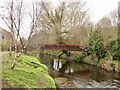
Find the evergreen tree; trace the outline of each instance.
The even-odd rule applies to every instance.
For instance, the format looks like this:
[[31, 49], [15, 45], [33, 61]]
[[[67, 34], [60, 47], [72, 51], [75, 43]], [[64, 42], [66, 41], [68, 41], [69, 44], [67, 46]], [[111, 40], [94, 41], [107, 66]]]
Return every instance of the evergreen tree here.
[[[95, 54], [97, 59], [98, 59], [98, 64], [99, 62], [99, 60], [105, 57], [105, 50], [103, 42], [103, 39], [101, 33], [98, 29], [94, 29], [96, 30], [91, 30], [91, 32], [89, 38], [89, 50], [90, 54]], [[94, 58], [95, 58], [95, 57], [94, 56]]]

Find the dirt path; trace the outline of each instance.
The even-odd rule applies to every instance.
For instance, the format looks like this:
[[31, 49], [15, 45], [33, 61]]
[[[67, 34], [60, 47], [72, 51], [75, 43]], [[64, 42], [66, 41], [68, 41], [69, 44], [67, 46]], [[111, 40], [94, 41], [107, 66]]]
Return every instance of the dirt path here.
[[4, 55], [10, 52], [8, 51], [0, 51], [0, 56]]

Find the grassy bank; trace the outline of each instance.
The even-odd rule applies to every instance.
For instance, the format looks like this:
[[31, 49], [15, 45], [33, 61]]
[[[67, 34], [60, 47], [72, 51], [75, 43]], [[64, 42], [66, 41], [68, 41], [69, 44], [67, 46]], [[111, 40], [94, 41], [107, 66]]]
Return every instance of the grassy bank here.
[[[54, 81], [48, 74], [47, 67], [39, 62], [37, 59], [31, 56], [28, 56], [24, 54], [22, 54], [16, 62], [16, 66], [15, 66], [14, 70], [10, 70], [12, 62], [14, 55], [11, 56], [11, 57], [7, 54], [2, 57], [2, 71], [3, 81], [11, 87], [16, 88], [22, 87], [23, 88], [56, 88]], [[5, 87], [4, 84], [3, 87]]]

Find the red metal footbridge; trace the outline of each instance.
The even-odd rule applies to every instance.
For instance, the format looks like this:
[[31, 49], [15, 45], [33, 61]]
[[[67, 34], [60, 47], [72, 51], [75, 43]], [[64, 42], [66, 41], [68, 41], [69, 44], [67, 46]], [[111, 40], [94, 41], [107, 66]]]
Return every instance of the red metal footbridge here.
[[63, 50], [74, 51], [78, 51], [87, 52], [88, 51], [87, 47], [79, 46], [81, 45], [69, 44], [44, 44], [46, 45], [42, 45], [40, 49], [44, 50], [42, 51], [47, 50]]

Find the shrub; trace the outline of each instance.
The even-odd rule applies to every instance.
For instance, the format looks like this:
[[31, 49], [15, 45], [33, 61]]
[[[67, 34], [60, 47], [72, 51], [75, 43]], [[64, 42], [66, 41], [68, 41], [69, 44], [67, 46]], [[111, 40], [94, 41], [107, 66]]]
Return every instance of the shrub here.
[[4, 51], [8, 51], [9, 49], [9, 44], [8, 46], [7, 42], [2, 42], [1, 50]]
[[95, 57], [93, 57], [99, 59], [97, 60], [104, 58], [106, 53], [104, 46], [103, 39], [103, 38], [100, 31], [97, 29], [93, 30], [92, 30], [89, 37], [89, 53], [91, 54], [95, 54]]

